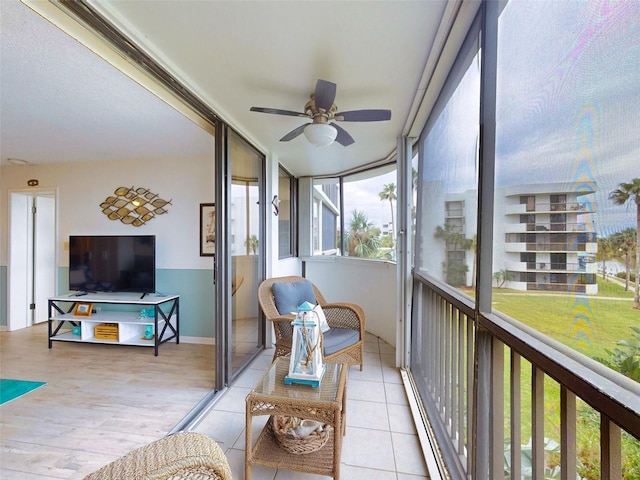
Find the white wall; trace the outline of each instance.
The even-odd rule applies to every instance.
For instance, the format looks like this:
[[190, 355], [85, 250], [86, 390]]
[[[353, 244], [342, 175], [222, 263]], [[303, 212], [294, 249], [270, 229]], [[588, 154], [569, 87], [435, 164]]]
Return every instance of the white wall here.
[[[279, 250], [278, 246], [279, 234], [279, 225], [277, 217], [272, 213], [273, 211], [271, 204], [269, 204], [266, 219], [266, 266], [266, 278], [294, 275], [301, 275], [301, 261], [299, 257], [295, 257], [279, 259]], [[275, 194], [280, 196], [279, 187], [279, 166], [277, 157], [267, 157], [267, 185], [266, 198], [269, 203]], [[300, 216], [307, 215], [300, 203]], [[299, 236], [303, 235], [299, 228]]]
[[372, 261], [339, 257], [322, 256], [305, 258], [306, 277], [318, 287], [328, 302], [332, 303], [339, 302], [356, 303], [364, 309], [366, 317], [366, 331], [381, 338], [392, 346], [396, 347], [397, 313], [397, 296], [396, 285], [397, 265], [391, 262], [381, 261]]
[[[66, 163], [38, 166], [15, 166], [1, 167], [0, 184], [2, 200], [0, 215], [0, 265], [7, 265], [8, 231], [8, 191], [12, 189], [27, 189], [27, 180], [38, 179], [40, 188], [49, 187], [58, 191], [58, 264], [66, 267], [68, 263], [68, 253], [64, 248], [70, 234], [156, 234], [157, 252], [157, 269], [211, 269], [211, 258], [199, 257], [199, 204], [214, 202], [214, 167], [212, 158], [179, 158], [168, 160], [142, 160], [110, 161], [91, 163]], [[158, 216], [142, 226], [136, 227], [108, 219], [99, 205], [118, 188], [131, 186], [147, 188], [172, 204], [165, 206], [168, 213]]]

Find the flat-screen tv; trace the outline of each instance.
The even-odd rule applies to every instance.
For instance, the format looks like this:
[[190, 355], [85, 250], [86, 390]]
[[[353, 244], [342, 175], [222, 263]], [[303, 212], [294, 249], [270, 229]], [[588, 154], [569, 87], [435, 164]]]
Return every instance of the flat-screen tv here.
[[131, 235], [103, 236], [75, 235], [69, 237], [69, 289], [74, 291], [87, 292], [137, 292], [145, 294], [155, 292], [155, 235]]

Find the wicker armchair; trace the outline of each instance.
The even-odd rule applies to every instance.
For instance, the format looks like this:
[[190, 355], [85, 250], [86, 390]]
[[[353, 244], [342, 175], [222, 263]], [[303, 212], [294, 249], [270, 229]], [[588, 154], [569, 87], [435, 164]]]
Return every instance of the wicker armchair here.
[[[315, 303], [321, 306], [331, 329], [323, 337], [324, 359], [327, 361], [345, 363], [351, 365], [359, 365], [361, 371], [363, 367], [363, 348], [365, 329], [365, 315], [363, 310], [359, 305], [348, 303], [328, 303], [315, 285], [311, 283], [315, 296]], [[260, 284], [258, 291], [259, 303], [267, 319], [273, 322], [276, 342], [274, 359], [280, 356], [286, 356], [291, 354], [293, 329], [291, 325], [294, 315], [289, 312], [280, 313], [277, 309], [272, 287], [275, 282], [292, 283], [305, 281], [305, 278], [297, 276], [287, 276], [268, 279]], [[340, 337], [345, 338], [345, 333], [348, 339], [346, 343]]]
[[183, 432], [165, 437], [133, 451], [86, 476], [83, 480], [189, 480], [232, 480], [232, 475], [228, 462], [224, 453], [217, 443], [206, 435], [193, 432]]

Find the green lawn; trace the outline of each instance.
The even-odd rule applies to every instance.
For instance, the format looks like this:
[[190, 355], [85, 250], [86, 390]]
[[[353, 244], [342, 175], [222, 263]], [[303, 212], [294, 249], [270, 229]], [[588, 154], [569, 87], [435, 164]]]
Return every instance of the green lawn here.
[[[590, 357], [608, 357], [605, 349], [613, 350], [619, 340], [630, 338], [630, 325], [640, 326], [640, 311], [633, 309], [633, 290], [625, 291], [624, 287], [614, 282], [599, 280], [599, 295], [591, 297], [580, 297], [557, 294], [540, 294], [493, 288], [493, 308], [522, 322], [558, 341], [577, 350]], [[578, 433], [578, 448], [582, 475], [588, 479], [598, 478], [599, 464], [599, 430], [597, 424], [597, 415], [579, 400], [578, 407], [580, 422]], [[559, 441], [560, 386], [551, 378], [545, 377], [545, 436]], [[522, 442], [526, 443], [531, 433], [531, 365], [523, 359], [521, 368], [522, 410]], [[634, 479], [640, 470], [640, 443], [626, 435], [623, 439], [624, 460], [623, 465], [623, 479]], [[506, 410], [505, 427], [506, 436], [509, 437], [509, 374], [505, 373]], [[505, 369], [509, 369], [508, 348], [505, 353]], [[553, 464], [555, 459], [547, 459]]]
[[[633, 298], [634, 290], [633, 292], [634, 287], [633, 284], [630, 284], [628, 292], [624, 290], [624, 281], [619, 279], [617, 281], [609, 280], [605, 281], [598, 277], [598, 297], [607, 297], [611, 296], [623, 298]], [[623, 284], [617, 283], [621, 281]]]
[[530, 326], [556, 340], [590, 357], [606, 357], [605, 349], [613, 349], [617, 341], [629, 338], [631, 333], [630, 326], [640, 326], [640, 311], [633, 309], [633, 291], [624, 292], [624, 287], [612, 282], [605, 282], [599, 279], [599, 294], [595, 296], [569, 296], [561, 294], [524, 292], [494, 288], [493, 293], [493, 308], [512, 317], [517, 320]]

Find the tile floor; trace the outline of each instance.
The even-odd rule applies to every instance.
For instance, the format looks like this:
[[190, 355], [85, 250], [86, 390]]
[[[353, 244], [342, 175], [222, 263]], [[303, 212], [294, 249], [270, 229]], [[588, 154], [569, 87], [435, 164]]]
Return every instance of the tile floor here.
[[[343, 443], [341, 466], [341, 478], [349, 480], [371, 479], [390, 480], [415, 480], [429, 478], [399, 371], [395, 367], [395, 348], [368, 333], [365, 340], [365, 366], [362, 372], [356, 367], [350, 367], [347, 386], [347, 428]], [[245, 399], [247, 395], [271, 363], [273, 350], [265, 350], [249, 367], [194, 430], [208, 435], [217, 441], [226, 453], [235, 479], [244, 479], [245, 437]], [[254, 480], [324, 479], [330, 477], [257, 467], [253, 467], [252, 472]], [[268, 417], [254, 417], [252, 438], [256, 439]]]

